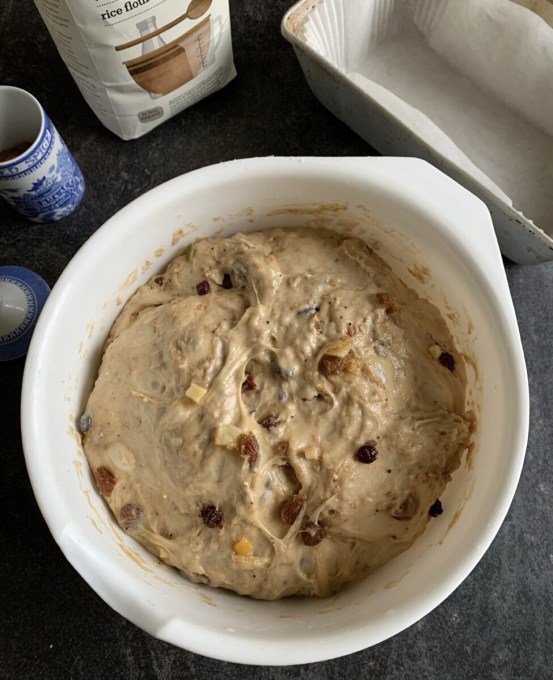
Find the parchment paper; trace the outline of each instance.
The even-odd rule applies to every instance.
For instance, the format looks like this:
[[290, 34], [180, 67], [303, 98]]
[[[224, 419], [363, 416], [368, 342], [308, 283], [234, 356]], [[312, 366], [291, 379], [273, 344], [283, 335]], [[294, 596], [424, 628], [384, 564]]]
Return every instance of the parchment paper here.
[[341, 48], [327, 40], [337, 65], [356, 84], [423, 140], [544, 231], [553, 237], [553, 28], [537, 14], [510, 0], [330, 0], [343, 14], [340, 21], [345, 30]]

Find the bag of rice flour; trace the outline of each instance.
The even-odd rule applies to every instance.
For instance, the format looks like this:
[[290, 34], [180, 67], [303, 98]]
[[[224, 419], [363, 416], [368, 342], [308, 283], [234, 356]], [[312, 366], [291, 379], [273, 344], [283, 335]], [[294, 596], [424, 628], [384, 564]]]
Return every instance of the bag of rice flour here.
[[63, 60], [87, 102], [104, 125], [122, 139], [133, 139], [141, 136], [171, 117], [224, 86], [236, 75], [233, 60], [228, 0], [34, 0]]

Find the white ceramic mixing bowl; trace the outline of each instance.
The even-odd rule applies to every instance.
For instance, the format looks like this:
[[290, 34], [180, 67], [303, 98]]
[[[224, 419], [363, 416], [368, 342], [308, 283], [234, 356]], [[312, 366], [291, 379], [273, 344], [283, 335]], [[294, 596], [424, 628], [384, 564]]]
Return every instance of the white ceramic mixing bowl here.
[[[95, 233], [71, 261], [54, 288], [36, 327], [25, 369], [22, 398], [22, 430], [26, 462], [38, 503], [53, 535], [70, 562], [97, 593], [118, 612], [154, 636], [200, 654], [239, 663], [274, 665], [307, 663], [345, 655], [376, 644], [413, 624], [444, 600], [472, 570], [495, 537], [513, 498], [524, 458], [528, 423], [528, 395], [525, 365], [513, 307], [490, 216], [484, 204], [424, 161], [401, 158], [262, 158], [224, 163], [192, 172], [161, 185], [124, 208]], [[261, 602], [191, 583], [147, 553], [117, 526], [93, 484], [76, 429], [98, 367], [103, 343], [126, 298], [194, 239], [208, 235], [289, 225], [327, 226], [364, 237], [408, 284], [443, 309], [458, 346], [470, 360], [468, 404], [477, 412], [479, 426], [474, 449], [443, 495], [444, 514], [430, 522], [425, 534], [408, 550], [367, 579], [326, 600], [301, 599]]]

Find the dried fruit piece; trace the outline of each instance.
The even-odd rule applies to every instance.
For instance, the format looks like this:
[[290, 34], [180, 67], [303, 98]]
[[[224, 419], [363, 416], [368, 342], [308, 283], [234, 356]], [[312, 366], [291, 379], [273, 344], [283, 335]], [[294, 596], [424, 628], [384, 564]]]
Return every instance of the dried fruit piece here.
[[281, 366], [278, 361], [276, 357], [274, 357], [271, 363], [272, 368], [276, 375], [280, 376], [284, 380], [288, 380], [292, 378], [295, 374], [295, 368], [293, 367], [286, 368]]
[[246, 538], [242, 538], [234, 544], [233, 548], [236, 555], [243, 557], [251, 556], [253, 553], [253, 547], [250, 541]]
[[284, 524], [293, 525], [300, 513], [306, 501], [306, 497], [302, 494], [296, 494], [283, 502], [280, 509], [280, 518]]
[[364, 444], [357, 450], [356, 455], [357, 460], [362, 463], [367, 464], [373, 463], [376, 459], [378, 455], [378, 451], [376, 447], [376, 440], [370, 440]]
[[320, 307], [314, 303], [310, 303], [305, 307], [297, 311], [298, 316], [306, 317], [310, 317], [319, 312], [320, 311]]
[[309, 520], [303, 524], [300, 532], [303, 542], [307, 546], [312, 547], [317, 545], [325, 538], [325, 532], [323, 526], [317, 522]]
[[438, 498], [436, 500], [429, 509], [429, 515], [434, 518], [437, 517], [443, 513], [443, 507], [441, 502]]
[[142, 515], [142, 511], [140, 507], [132, 503], [128, 503], [121, 508], [120, 513], [120, 519], [123, 526], [126, 530], [131, 529], [135, 525]]
[[210, 285], [208, 281], [205, 280], [200, 282], [196, 285], [196, 290], [198, 295], [202, 296], [207, 294], [209, 293], [211, 289]]
[[436, 343], [428, 348], [428, 352], [432, 358], [437, 359], [442, 366], [453, 372], [455, 367], [455, 360], [453, 356], [450, 352], [444, 350]]
[[230, 274], [228, 273], [224, 273], [223, 279], [221, 284], [224, 289], [232, 289], [233, 285]]
[[99, 491], [103, 496], [108, 497], [110, 496], [116, 483], [116, 478], [110, 469], [104, 466], [99, 466], [95, 472], [95, 478]]
[[428, 352], [432, 358], [437, 359], [438, 359], [442, 351], [441, 347], [437, 344], [433, 344], [428, 348]]
[[92, 426], [92, 416], [89, 414], [83, 414], [80, 419], [79, 424], [79, 428], [80, 432], [84, 434], [90, 430]]
[[259, 453], [259, 445], [257, 439], [253, 433], [250, 432], [246, 433], [241, 433], [238, 438], [238, 448], [240, 455], [247, 459], [252, 464], [257, 461]]
[[241, 390], [242, 392], [251, 391], [255, 390], [257, 387], [252, 373], [246, 371], [244, 380], [242, 383]]
[[187, 260], [187, 261], [191, 261], [193, 258], [195, 254], [195, 245], [196, 244], [192, 243], [187, 248], [185, 252], [185, 256]]
[[221, 270], [216, 268], [212, 268], [204, 272], [207, 280], [219, 286], [222, 286], [224, 274]]
[[306, 459], [311, 460], [317, 460], [320, 456], [321, 451], [319, 447], [315, 446], [307, 446], [303, 451], [303, 453]]
[[276, 445], [276, 451], [280, 456], [283, 462], [287, 467], [291, 468], [290, 462], [288, 458], [289, 448], [290, 450], [289, 442], [286, 440], [280, 440]]
[[328, 344], [324, 349], [324, 355], [336, 357], [345, 358], [349, 353], [351, 349], [350, 344], [344, 340], [340, 340]]
[[391, 314], [397, 311], [398, 307], [395, 298], [390, 294], [386, 292], [380, 292], [375, 295], [378, 303], [384, 306], [386, 314]]
[[322, 355], [319, 361], [318, 367], [319, 371], [327, 377], [331, 377], [339, 375], [350, 369], [353, 363], [354, 356], [351, 350], [350, 343], [346, 340], [341, 340], [330, 343], [325, 347]]
[[241, 434], [241, 430], [235, 426], [226, 424], [217, 426], [214, 431], [214, 445], [221, 446], [230, 449], [234, 449], [238, 448], [238, 438]]
[[277, 443], [277, 448], [279, 452], [282, 456], [287, 456], [289, 451], [289, 442], [286, 440], [282, 440]]
[[270, 431], [272, 429], [280, 424], [280, 422], [275, 414], [270, 414], [262, 420], [260, 424], [266, 429]]
[[213, 505], [204, 505], [201, 510], [200, 516], [202, 517], [204, 524], [210, 528], [223, 528], [223, 515], [222, 511]]
[[207, 389], [198, 385], [195, 383], [191, 383], [190, 387], [186, 391], [184, 395], [196, 403], [199, 403], [203, 398], [207, 392]]
[[451, 353], [444, 351], [442, 351], [438, 358], [439, 363], [453, 373], [455, 366], [455, 360]]
[[320, 372], [328, 377], [340, 375], [346, 371], [350, 362], [350, 358], [349, 354], [343, 357], [335, 355], [324, 354], [319, 361], [318, 367]]
[[414, 492], [410, 492], [404, 499], [399, 506], [393, 509], [390, 516], [399, 521], [408, 521], [414, 518], [418, 511], [420, 506], [420, 501], [418, 495]]
[[120, 516], [121, 520], [126, 521], [136, 521], [140, 516], [142, 512], [140, 507], [132, 503], [128, 503], [121, 508], [120, 512]]

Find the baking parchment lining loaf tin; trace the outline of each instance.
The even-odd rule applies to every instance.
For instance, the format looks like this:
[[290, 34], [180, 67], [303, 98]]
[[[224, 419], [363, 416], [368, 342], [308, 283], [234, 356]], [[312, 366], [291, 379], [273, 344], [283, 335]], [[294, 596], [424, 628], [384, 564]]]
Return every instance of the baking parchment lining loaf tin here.
[[321, 102], [383, 155], [415, 156], [429, 161], [485, 201], [491, 213], [501, 251], [507, 258], [524, 265], [553, 259], [553, 5], [546, 0], [321, 0], [301, 0], [288, 11], [282, 22], [282, 34], [291, 43], [311, 89]]

